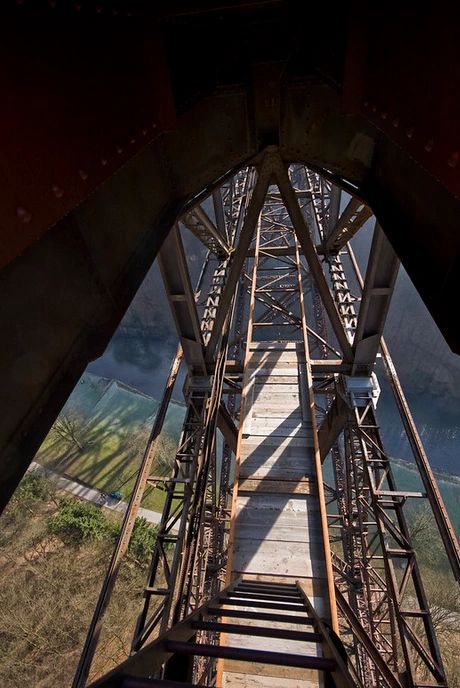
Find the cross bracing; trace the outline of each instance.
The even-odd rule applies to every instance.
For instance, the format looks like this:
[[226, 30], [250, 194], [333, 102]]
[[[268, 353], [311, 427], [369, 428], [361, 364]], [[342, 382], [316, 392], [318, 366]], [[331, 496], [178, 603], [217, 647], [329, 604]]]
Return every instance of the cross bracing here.
[[[364, 280], [348, 242], [373, 215], [367, 205], [352, 197], [341, 207], [341, 191], [333, 182], [300, 164], [287, 167], [274, 147], [211, 193], [214, 221], [199, 205], [182, 220], [209, 249], [204, 273], [212, 274], [208, 296], [192, 289], [179, 231], [173, 227], [160, 256], [161, 269], [181, 344], [172, 366], [162, 407], [166, 409], [181, 357], [187, 369], [187, 410], [172, 475], [161, 481], [167, 494], [129, 659], [93, 685], [157, 685], [178, 675], [192, 685], [260, 685], [281, 678], [296, 685], [320, 685], [325, 673], [333, 675], [337, 686], [446, 686], [443, 664], [405, 514], [410, 500], [427, 500], [432, 508], [455, 578], [460, 579], [460, 562], [458, 545], [382, 335], [398, 268], [397, 259], [377, 222]], [[421, 476], [425, 492], [399, 491], [379, 432], [375, 361], [381, 353]], [[119, 541], [98, 605], [73, 686], [85, 686], [103, 615], [145, 484], [160, 481], [149, 473], [153, 446], [162, 421], [158, 414]], [[293, 605], [288, 601], [297, 595], [297, 585], [340, 652], [331, 655], [323, 636], [315, 642], [296, 636], [298, 620], [264, 640], [264, 656], [250, 615], [255, 604], [271, 620]], [[209, 600], [217, 600], [210, 621], [196, 625], [193, 646], [187, 630], [201, 608], [209, 615]], [[287, 657], [293, 647], [310, 660], [301, 667]], [[241, 613], [239, 628], [225, 620], [227, 616], [236, 604]], [[333, 484], [322, 478], [325, 460], [332, 464]], [[143, 684], [120, 676], [145, 677]], [[235, 636], [242, 652], [234, 649]]]

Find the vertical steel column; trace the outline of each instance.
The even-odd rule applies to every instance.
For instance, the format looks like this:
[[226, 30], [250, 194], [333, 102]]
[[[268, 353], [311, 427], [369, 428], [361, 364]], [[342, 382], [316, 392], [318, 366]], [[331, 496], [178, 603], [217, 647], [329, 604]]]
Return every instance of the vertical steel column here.
[[[390, 462], [383, 449], [371, 401], [362, 408], [350, 409], [345, 429], [343, 447], [334, 451], [333, 460], [339, 460], [335, 475], [346, 472], [348, 488], [345, 499], [337, 499], [338, 507], [341, 512], [343, 529], [348, 528], [350, 537], [344, 536], [342, 540], [345, 561], [341, 571], [343, 575], [361, 581], [359, 589], [348, 587], [351, 607], [379, 653], [396, 673], [400, 668], [399, 661], [404, 661], [406, 679], [411, 686], [417, 686], [422, 679], [421, 663], [429, 679], [437, 685], [445, 685], [445, 677], [435, 633], [415, 555], [411, 546], [409, 533], [403, 507], [408, 498], [422, 496], [396, 490]], [[332, 256], [326, 255], [337, 304], [345, 325], [349, 325], [349, 336], [353, 337], [356, 322], [353, 301], [339, 254]], [[358, 665], [366, 685], [375, 685], [382, 680], [374, 672], [378, 668], [362, 645], [356, 644]], [[328, 218], [320, 217], [318, 209], [314, 204], [313, 208], [322, 239]], [[410, 623], [415, 618], [422, 620], [423, 638], [419, 639]], [[346, 395], [345, 386], [339, 381], [336, 393]], [[345, 462], [340, 459], [343, 450]]]

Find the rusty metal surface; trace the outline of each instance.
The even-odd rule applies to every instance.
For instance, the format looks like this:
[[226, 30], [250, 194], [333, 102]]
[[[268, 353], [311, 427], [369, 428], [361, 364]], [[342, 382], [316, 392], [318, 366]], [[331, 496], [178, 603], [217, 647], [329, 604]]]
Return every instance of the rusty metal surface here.
[[175, 113], [163, 49], [156, 25], [144, 26], [136, 17], [81, 13], [74, 9], [68, 16], [43, 3], [34, 13], [31, 3], [18, 4], [11, 22], [4, 21], [0, 31], [1, 53], [0, 81], [3, 97], [0, 133], [0, 197], [2, 241], [0, 251], [0, 267], [19, 254], [66, 214], [78, 205], [140, 150], [165, 131], [175, 126]]
[[389, 21], [387, 7], [355, 7], [349, 18], [349, 24], [344, 93], [344, 103], [351, 111], [359, 111], [383, 133], [396, 142], [457, 197], [460, 196], [460, 131], [458, 125], [460, 114], [460, 44], [458, 40], [456, 14], [453, 6], [437, 11], [435, 5], [429, 3], [417, 19], [415, 31], [413, 7], [403, 4], [392, 9], [392, 20]]

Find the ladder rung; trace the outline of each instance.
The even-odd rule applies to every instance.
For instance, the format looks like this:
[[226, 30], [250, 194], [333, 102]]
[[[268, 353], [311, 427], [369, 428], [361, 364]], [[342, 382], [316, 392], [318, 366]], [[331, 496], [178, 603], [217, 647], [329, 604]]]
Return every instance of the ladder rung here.
[[272, 588], [278, 590], [285, 590], [298, 591], [298, 587], [294, 584], [284, 583], [279, 583], [272, 581], [254, 581], [247, 579], [242, 579], [238, 584], [237, 588], [243, 587], [251, 587], [255, 589], [264, 588]]
[[239, 586], [234, 590], [239, 593], [243, 592], [249, 594], [249, 595], [254, 594], [260, 595], [263, 594], [269, 596], [269, 600], [274, 595], [279, 595], [281, 592], [284, 597], [294, 598], [293, 597], [301, 598], [298, 591], [293, 590], [279, 591], [273, 588], [267, 588], [263, 587], [259, 588], [242, 586]]
[[290, 629], [283, 629], [262, 627], [239, 624], [199, 621], [192, 622], [192, 627], [198, 630], [205, 630], [235, 634], [266, 637], [309, 642], [322, 642], [322, 637], [319, 633], [292, 630]]
[[424, 617], [428, 615], [430, 611], [426, 610], [400, 610], [400, 614], [403, 616], [414, 617]]
[[160, 679], [156, 679], [125, 676], [120, 684], [120, 688], [206, 688], [206, 686], [199, 684], [194, 684]]
[[385, 497], [398, 498], [426, 498], [426, 493], [410, 491], [401, 491], [383, 490], [379, 490], [375, 492], [376, 496], [380, 497], [381, 496]]
[[219, 599], [219, 603], [237, 606], [248, 606], [269, 609], [287, 610], [300, 611], [304, 608], [302, 604], [298, 603], [294, 604], [290, 603], [285, 604], [274, 602], [269, 602], [257, 600], [247, 600], [235, 598], [236, 599], [221, 597]]
[[254, 592], [252, 591], [248, 592], [242, 591], [238, 590], [228, 593], [229, 597], [240, 598], [250, 598], [251, 600], [256, 599], [262, 599], [270, 601], [286, 602], [291, 603], [296, 603], [297, 599], [299, 604], [303, 604], [300, 595], [297, 594], [295, 597], [286, 595], [282, 595], [275, 593]]
[[277, 652], [259, 650], [237, 647], [218, 645], [211, 645], [185, 642], [181, 641], [165, 641], [164, 645], [166, 652], [189, 655], [214, 657], [259, 663], [313, 669], [320, 671], [334, 671], [336, 668], [336, 662], [326, 658]]
[[309, 617], [297, 615], [280, 614], [273, 612], [259, 612], [247, 610], [233, 609], [227, 609], [219, 607], [209, 607], [207, 613], [211, 616], [216, 616], [234, 618], [251, 619], [265, 621], [293, 623], [300, 625], [313, 625], [313, 619]]

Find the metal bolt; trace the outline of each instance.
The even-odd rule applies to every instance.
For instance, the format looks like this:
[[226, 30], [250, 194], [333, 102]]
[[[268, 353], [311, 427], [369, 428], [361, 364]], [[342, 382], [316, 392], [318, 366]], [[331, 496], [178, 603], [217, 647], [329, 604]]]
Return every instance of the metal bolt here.
[[31, 221], [32, 217], [31, 213], [24, 207], [20, 206], [18, 206], [16, 210], [16, 212], [18, 219], [22, 221], [25, 225]]
[[448, 165], [453, 168], [456, 167], [459, 161], [460, 154], [459, 151], [454, 151], [450, 156], [448, 160]]
[[57, 185], [53, 185], [52, 188], [52, 190], [54, 194], [57, 198], [61, 198], [62, 197], [64, 193], [62, 189], [58, 186]]

